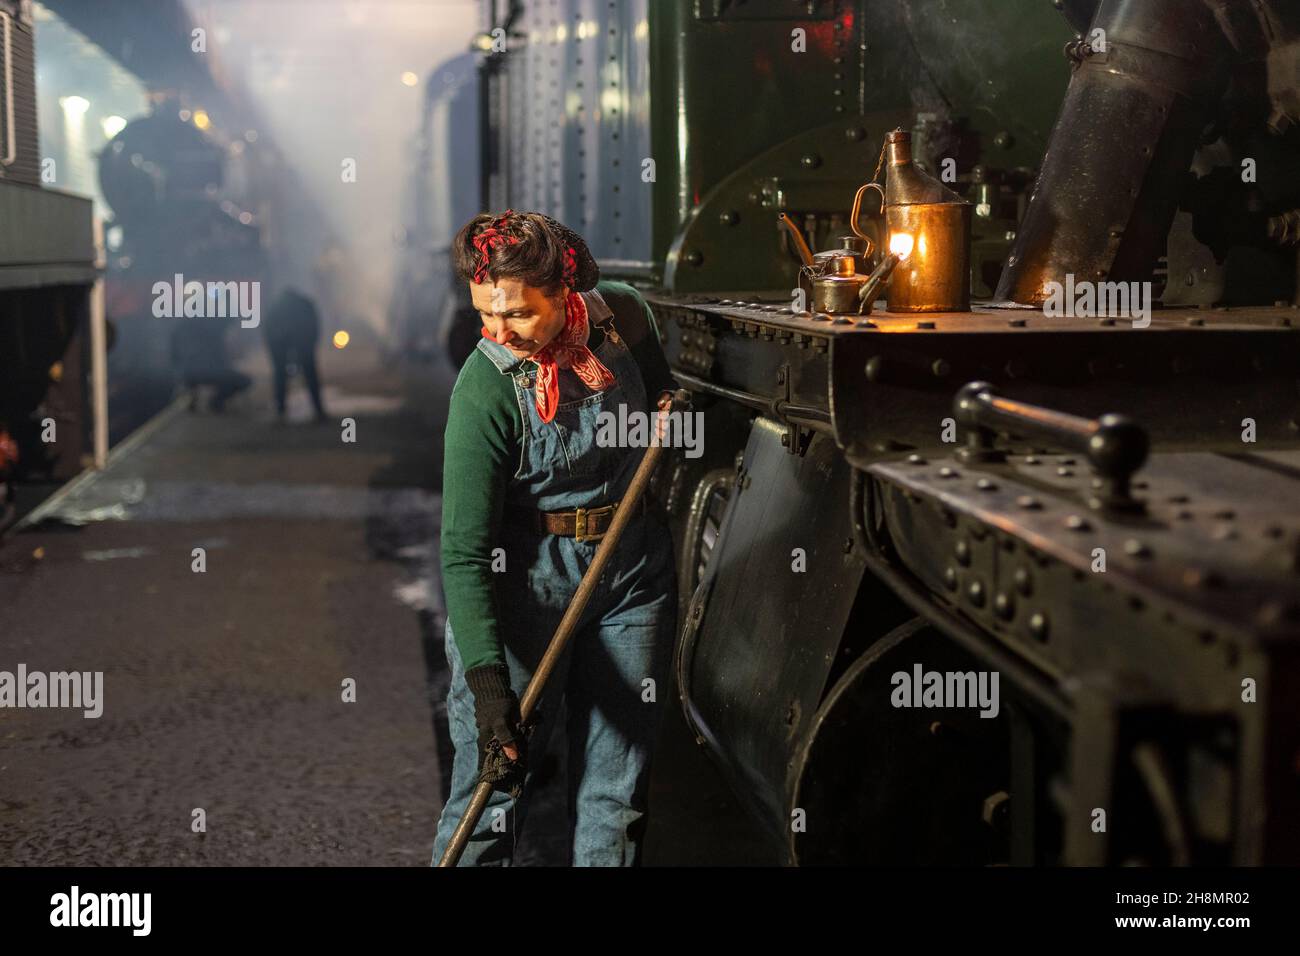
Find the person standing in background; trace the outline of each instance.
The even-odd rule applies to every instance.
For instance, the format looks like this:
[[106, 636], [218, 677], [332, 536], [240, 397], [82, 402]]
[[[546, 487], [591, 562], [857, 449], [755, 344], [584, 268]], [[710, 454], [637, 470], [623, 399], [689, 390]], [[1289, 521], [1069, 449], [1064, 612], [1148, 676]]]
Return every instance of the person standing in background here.
[[302, 374], [309, 391], [314, 411], [314, 420], [318, 422], [325, 420], [315, 355], [320, 324], [318, 312], [312, 300], [293, 287], [287, 287], [275, 300], [262, 324], [273, 367], [275, 404], [278, 418], [283, 421], [286, 415], [286, 395], [290, 363], [294, 365]]

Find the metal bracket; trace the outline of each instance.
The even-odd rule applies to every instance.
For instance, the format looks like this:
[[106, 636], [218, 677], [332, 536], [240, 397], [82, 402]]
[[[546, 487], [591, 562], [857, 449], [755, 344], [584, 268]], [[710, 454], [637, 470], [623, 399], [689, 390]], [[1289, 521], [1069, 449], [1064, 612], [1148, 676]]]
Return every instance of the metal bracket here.
[[751, 196], [752, 201], [756, 202], [761, 208], [783, 210], [787, 208], [785, 192], [779, 177], [772, 176], [757, 180]]
[[742, 0], [695, 0], [695, 18], [701, 21], [752, 20], [801, 21], [808, 20], [821, 21], [834, 19], [837, 13], [836, 4], [821, 0], [802, 0], [795, 4], [787, 3], [788, 12], [782, 13], [771, 9], [775, 5], [768, 3], [747, 4]]
[[785, 426], [785, 430], [781, 438], [782, 445], [789, 454], [802, 455], [806, 450], [812, 434], [811, 430], [800, 426], [788, 420], [780, 411], [784, 408], [792, 404], [792, 390], [790, 369], [788, 364], [782, 364], [778, 369], [776, 375], [780, 396], [773, 404], [774, 413]]

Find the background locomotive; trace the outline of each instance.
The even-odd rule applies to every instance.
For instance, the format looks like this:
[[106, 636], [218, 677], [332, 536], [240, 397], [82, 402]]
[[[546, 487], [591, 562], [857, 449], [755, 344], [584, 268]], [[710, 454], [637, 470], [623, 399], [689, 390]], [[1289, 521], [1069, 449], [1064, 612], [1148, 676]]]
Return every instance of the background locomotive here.
[[[789, 861], [1019, 864], [1300, 862], [1300, 836], [1290, 821], [1300, 806], [1300, 387], [1295, 310], [1300, 17], [1283, 3], [1229, 4], [1197, 0], [672, 0], [485, 2], [478, 82], [481, 207], [541, 209], [582, 231], [606, 272], [645, 287], [676, 372], [707, 414], [704, 458], [678, 457], [659, 480], [680, 544], [683, 603], [676, 676], [688, 723]], [[783, 213], [821, 250], [849, 234], [853, 193], [870, 179], [887, 132], [911, 130], [918, 161], [972, 204], [971, 312], [830, 317], [791, 304], [801, 264]], [[1116, 318], [1050, 317], [1038, 310], [1049, 283], [1073, 276], [1151, 284], [1162, 303], [1147, 329]], [[894, 707], [892, 676], [924, 670], [1001, 676], [999, 713]], [[868, 204], [858, 226], [878, 238], [880, 218]]]

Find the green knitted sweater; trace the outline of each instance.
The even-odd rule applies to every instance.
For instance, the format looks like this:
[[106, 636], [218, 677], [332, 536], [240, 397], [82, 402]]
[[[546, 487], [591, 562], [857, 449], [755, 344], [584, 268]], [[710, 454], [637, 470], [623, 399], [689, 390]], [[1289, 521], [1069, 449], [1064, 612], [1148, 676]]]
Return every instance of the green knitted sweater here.
[[[520, 461], [523, 426], [511, 376], [503, 373], [476, 347], [462, 369], [452, 391], [445, 434], [441, 538], [441, 568], [446, 608], [464, 670], [505, 661], [498, 626], [496, 576], [491, 569], [493, 547], [498, 547], [507, 487]], [[676, 388], [660, 343], [657, 324], [647, 303], [631, 285], [605, 280], [595, 287], [614, 313], [614, 323], [636, 360], [652, 402], [661, 391]], [[640, 328], [651, 334], [635, 335]], [[592, 348], [598, 344], [593, 332]]]

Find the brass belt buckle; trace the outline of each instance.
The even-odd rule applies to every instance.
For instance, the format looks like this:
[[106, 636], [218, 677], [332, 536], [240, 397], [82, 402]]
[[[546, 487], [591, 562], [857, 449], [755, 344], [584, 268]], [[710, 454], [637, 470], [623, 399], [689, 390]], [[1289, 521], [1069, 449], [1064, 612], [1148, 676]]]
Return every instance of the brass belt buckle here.
[[593, 516], [602, 517], [609, 515], [614, 511], [616, 505], [608, 505], [593, 509], [576, 508], [575, 513], [575, 541], [597, 541], [604, 537], [605, 531], [588, 534], [587, 529], [588, 518]]

